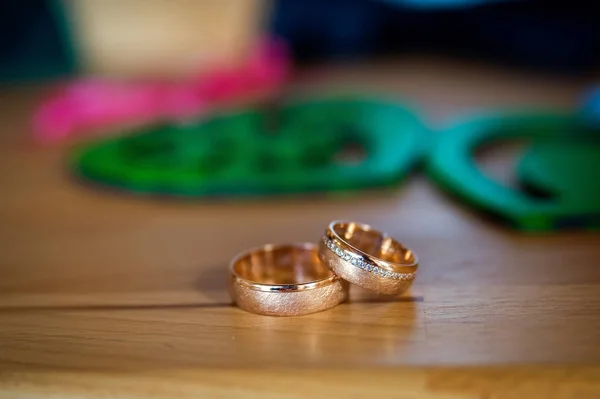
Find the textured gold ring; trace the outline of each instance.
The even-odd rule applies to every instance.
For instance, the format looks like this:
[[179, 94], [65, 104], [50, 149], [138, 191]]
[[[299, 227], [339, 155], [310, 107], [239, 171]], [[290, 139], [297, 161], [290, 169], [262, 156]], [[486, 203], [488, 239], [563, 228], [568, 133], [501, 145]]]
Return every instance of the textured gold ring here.
[[348, 293], [348, 283], [337, 276], [319, 261], [317, 245], [309, 243], [293, 243], [295, 244], [269, 245], [241, 253], [231, 261], [229, 273], [229, 292], [234, 303], [243, 310], [254, 313], [275, 316], [291, 316], [307, 314], [322, 311], [333, 307], [346, 300]]
[[416, 256], [413, 252], [391, 237], [364, 224], [352, 222], [334, 221], [327, 228], [324, 236], [319, 245], [319, 257], [334, 273], [343, 279], [357, 285], [380, 293], [394, 295], [402, 293], [409, 288], [415, 278], [418, 266], [418, 261]]

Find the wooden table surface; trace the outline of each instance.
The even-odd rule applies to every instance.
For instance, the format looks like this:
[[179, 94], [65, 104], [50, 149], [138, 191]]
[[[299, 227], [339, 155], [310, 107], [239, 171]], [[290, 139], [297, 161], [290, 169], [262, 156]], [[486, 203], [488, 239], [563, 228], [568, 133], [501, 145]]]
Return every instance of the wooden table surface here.
[[[29, 113], [45, 91], [35, 87], [2, 90], [0, 97], [0, 183], [3, 188], [0, 203], [0, 398], [92, 398], [249, 397], [354, 397], [499, 398], [600, 397], [600, 369], [593, 367], [600, 362], [600, 236], [580, 233], [529, 236], [506, 230], [448, 198], [421, 176], [413, 177], [397, 190], [333, 197], [312, 197], [243, 201], [184, 202], [148, 200], [92, 190], [73, 181], [64, 170], [64, 147], [36, 148], [27, 141]], [[227, 261], [240, 250], [270, 242], [316, 241], [331, 219], [351, 219], [373, 224], [409, 245], [420, 255], [421, 269], [412, 291], [399, 298], [386, 298], [353, 288], [350, 302], [325, 312], [295, 318], [275, 318], [252, 315], [230, 306], [225, 284]], [[436, 127], [459, 115], [490, 107], [548, 106], [561, 109], [572, 106], [587, 82], [583, 80], [551, 77], [435, 59], [409, 59], [378, 65], [324, 67], [301, 73], [291, 92], [366, 91], [409, 98]], [[484, 165], [490, 173], [505, 179], [511, 156], [505, 150], [486, 155]]]

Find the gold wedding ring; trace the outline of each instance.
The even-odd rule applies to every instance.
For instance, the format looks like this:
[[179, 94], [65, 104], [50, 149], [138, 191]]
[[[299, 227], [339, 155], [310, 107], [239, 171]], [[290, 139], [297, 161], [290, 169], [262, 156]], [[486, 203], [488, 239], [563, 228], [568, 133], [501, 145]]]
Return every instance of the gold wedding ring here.
[[415, 277], [418, 266], [418, 260], [414, 253], [399, 242], [382, 232], [376, 230], [367, 225], [353, 222], [334, 221], [327, 228], [324, 236], [319, 245], [319, 256], [322, 262], [341, 278], [364, 288], [385, 294], [395, 295], [403, 292], [410, 287]]
[[243, 310], [254, 313], [275, 316], [294, 316], [322, 311], [333, 307], [346, 300], [348, 292], [348, 283], [337, 276], [319, 260], [317, 246], [309, 243], [296, 243], [280, 245], [269, 245], [241, 253], [231, 261], [229, 273], [229, 290], [234, 303]]

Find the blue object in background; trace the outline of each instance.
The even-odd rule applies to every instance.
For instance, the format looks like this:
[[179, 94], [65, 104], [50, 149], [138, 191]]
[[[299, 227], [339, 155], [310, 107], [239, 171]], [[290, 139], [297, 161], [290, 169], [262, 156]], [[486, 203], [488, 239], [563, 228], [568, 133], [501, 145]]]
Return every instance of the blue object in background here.
[[579, 114], [581, 120], [585, 127], [595, 130], [600, 131], [600, 86], [598, 86], [593, 88], [585, 95]]
[[507, 0], [380, 0], [380, 1], [389, 3], [393, 5], [413, 8], [418, 9], [445, 9], [466, 7], [502, 2]]

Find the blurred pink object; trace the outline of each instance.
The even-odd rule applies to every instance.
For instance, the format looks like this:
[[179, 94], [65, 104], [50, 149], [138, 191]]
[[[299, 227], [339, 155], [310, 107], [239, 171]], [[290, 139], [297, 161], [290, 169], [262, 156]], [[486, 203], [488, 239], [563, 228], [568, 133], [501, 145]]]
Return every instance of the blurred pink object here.
[[223, 68], [202, 72], [188, 80], [174, 83], [162, 82], [119, 82], [103, 79], [86, 78], [70, 83], [57, 94], [41, 105], [34, 116], [34, 129], [36, 141], [46, 143], [56, 142], [76, 134], [99, 128], [116, 127], [123, 125], [142, 124], [168, 119], [179, 119], [201, 115], [217, 105], [255, 94], [274, 91], [285, 82], [291, 67], [287, 50], [283, 44], [274, 40], [268, 40], [263, 42], [253, 54], [243, 64], [233, 68]]

